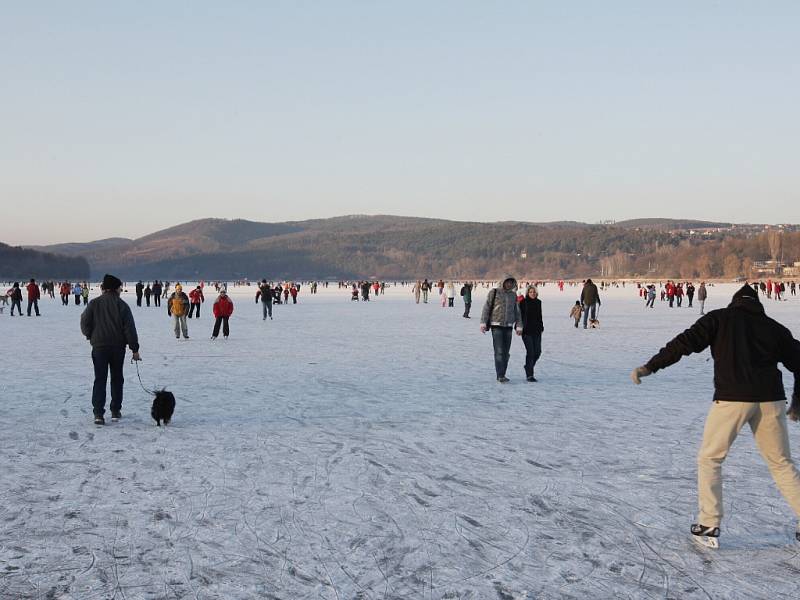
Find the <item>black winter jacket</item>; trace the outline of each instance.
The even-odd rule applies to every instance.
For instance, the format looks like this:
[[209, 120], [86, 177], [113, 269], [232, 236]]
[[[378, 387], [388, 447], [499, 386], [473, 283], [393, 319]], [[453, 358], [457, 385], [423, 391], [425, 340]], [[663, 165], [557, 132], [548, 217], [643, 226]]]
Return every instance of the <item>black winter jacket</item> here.
[[[780, 362], [795, 375], [794, 393], [800, 393], [800, 344], [786, 327], [767, 316], [756, 296], [742, 297], [739, 291], [727, 308], [712, 311], [702, 317], [691, 327], [676, 337], [649, 360], [645, 367], [654, 372], [676, 363], [684, 356], [701, 352], [710, 345], [714, 364], [714, 400], [753, 402], [779, 401], [786, 399], [781, 372], [776, 365]], [[747, 294], [755, 294], [750, 288]]]
[[133, 352], [138, 352], [139, 348], [138, 337], [133, 316], [129, 306], [119, 296], [112, 292], [106, 292], [91, 301], [83, 312], [80, 321], [81, 331], [86, 338], [90, 340], [92, 347], [123, 347], [127, 344]]
[[532, 299], [526, 296], [520, 303], [520, 308], [522, 317], [523, 329], [522, 335], [532, 335], [539, 334], [544, 331], [542, 316], [542, 306], [540, 298]]

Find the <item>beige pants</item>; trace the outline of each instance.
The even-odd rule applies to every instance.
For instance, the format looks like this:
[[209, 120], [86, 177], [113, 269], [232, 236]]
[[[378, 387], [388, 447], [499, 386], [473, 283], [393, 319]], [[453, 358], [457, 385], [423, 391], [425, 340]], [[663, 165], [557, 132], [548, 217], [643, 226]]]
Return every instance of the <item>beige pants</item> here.
[[766, 463], [779, 490], [800, 519], [800, 474], [792, 462], [787, 430], [785, 401], [781, 401], [756, 403], [728, 401], [713, 402], [706, 420], [702, 444], [698, 456], [698, 494], [699, 508], [698, 523], [710, 527], [719, 527], [723, 515], [722, 484], [722, 464], [733, 442], [744, 425], [749, 424], [760, 452]]

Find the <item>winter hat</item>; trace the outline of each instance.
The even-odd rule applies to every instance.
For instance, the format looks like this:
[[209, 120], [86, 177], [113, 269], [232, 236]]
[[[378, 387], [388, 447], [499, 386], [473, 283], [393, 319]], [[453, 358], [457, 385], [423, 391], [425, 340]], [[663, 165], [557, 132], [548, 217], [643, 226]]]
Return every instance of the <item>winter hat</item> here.
[[741, 299], [745, 299], [752, 300], [760, 304], [760, 301], [758, 295], [753, 288], [751, 288], [746, 282], [733, 296], [733, 300]]
[[122, 283], [121, 280], [114, 276], [109, 274], [106, 274], [103, 279], [101, 286], [102, 290], [116, 290], [122, 287]]

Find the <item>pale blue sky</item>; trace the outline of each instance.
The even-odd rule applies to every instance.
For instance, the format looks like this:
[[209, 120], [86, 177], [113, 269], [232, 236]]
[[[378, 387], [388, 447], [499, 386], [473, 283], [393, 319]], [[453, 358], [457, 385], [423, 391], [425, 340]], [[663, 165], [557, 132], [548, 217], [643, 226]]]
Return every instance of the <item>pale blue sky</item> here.
[[467, 2], [269, 2], [0, 2], [0, 242], [44, 243], [139, 235], [195, 218], [216, 217], [279, 221], [357, 213], [384, 213], [472, 220], [596, 220], [662, 216], [758, 222], [800, 222], [800, 119], [800, 2], [610, 2]]

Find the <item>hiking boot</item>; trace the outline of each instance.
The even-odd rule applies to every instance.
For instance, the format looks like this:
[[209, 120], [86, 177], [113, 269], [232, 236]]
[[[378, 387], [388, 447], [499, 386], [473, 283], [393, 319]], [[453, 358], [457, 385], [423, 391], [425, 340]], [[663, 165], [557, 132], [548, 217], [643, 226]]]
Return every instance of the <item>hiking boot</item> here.
[[94, 420], [94, 424], [99, 425], [104, 425], [105, 423], [104, 417], [102, 416], [95, 416]]
[[116, 422], [120, 420], [121, 416], [121, 411], [111, 411], [111, 418], [112, 422]]

